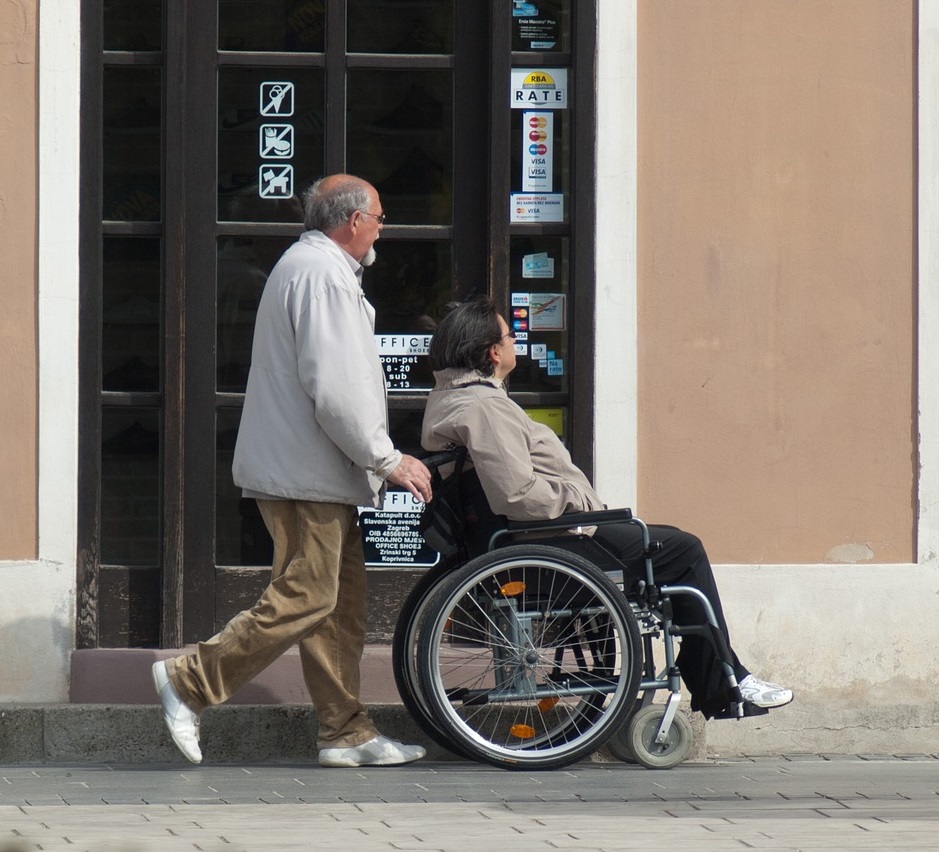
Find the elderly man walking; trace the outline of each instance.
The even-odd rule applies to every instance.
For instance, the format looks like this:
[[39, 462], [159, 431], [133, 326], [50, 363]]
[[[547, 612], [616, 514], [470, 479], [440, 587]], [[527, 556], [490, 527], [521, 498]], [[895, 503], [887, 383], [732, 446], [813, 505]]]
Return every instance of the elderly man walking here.
[[255, 606], [235, 616], [216, 636], [198, 644], [194, 653], [155, 663], [152, 673], [169, 732], [189, 761], [200, 763], [199, 716], [206, 707], [221, 703], [293, 645], [299, 643], [304, 679], [319, 718], [318, 759], [322, 766], [392, 765], [410, 762], [425, 755], [421, 746], [405, 745], [379, 735], [359, 697], [359, 668], [365, 639], [366, 575], [356, 506], [380, 506], [386, 482], [405, 488], [422, 501], [430, 498], [430, 473], [420, 461], [395, 449], [389, 436], [383, 371], [374, 339], [374, 311], [360, 287], [363, 268], [372, 264], [384, 217], [377, 190], [361, 178], [339, 174], [319, 179], [303, 196], [305, 232], [281, 257], [267, 281], [257, 312], [251, 366], [233, 464], [234, 481], [248, 498], [254, 498], [275, 545], [271, 581]]

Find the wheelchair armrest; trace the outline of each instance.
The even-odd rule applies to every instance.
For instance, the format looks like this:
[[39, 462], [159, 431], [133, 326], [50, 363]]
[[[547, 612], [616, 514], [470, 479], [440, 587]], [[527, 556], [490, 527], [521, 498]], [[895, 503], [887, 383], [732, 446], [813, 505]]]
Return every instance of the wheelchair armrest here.
[[601, 526], [605, 524], [628, 522], [632, 521], [633, 517], [631, 509], [627, 508], [588, 512], [566, 513], [555, 519], [540, 521], [508, 521], [505, 527], [494, 532], [489, 539], [488, 549], [493, 550], [501, 537], [515, 533], [536, 532], [546, 530], [568, 530], [579, 527]]
[[555, 519], [540, 521], [508, 521], [505, 527], [496, 531], [490, 536], [488, 550], [494, 549], [498, 539], [506, 535], [517, 533], [535, 532], [547, 530], [568, 530], [580, 527], [601, 526], [605, 524], [631, 521], [633, 517], [631, 510], [627, 508], [589, 512], [567, 513]]
[[578, 527], [601, 526], [605, 524], [627, 522], [633, 519], [632, 511], [627, 508], [587, 512], [567, 513], [555, 519], [540, 521], [507, 521], [506, 531], [511, 533], [558, 529], [570, 529]]

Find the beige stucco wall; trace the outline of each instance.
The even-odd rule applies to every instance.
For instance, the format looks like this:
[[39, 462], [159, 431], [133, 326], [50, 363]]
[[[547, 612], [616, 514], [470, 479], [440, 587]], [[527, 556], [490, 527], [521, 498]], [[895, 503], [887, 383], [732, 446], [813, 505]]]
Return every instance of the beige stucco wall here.
[[640, 0], [638, 15], [639, 501], [644, 519], [672, 521], [702, 535], [716, 563], [906, 562], [915, 561], [915, 233], [915, 5], [909, 0]]
[[0, 482], [0, 560], [31, 559], [37, 556], [37, 190], [37, 26], [38, 0], [0, 0]]

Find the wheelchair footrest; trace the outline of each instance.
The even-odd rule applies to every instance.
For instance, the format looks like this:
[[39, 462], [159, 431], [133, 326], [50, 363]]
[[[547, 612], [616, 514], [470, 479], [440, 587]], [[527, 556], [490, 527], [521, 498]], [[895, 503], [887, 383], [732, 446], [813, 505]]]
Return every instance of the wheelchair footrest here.
[[[743, 717], [753, 717], [765, 715], [769, 713], [769, 709], [760, 707], [749, 702], [743, 702]], [[714, 714], [712, 718], [717, 719], [740, 719], [735, 706]]]

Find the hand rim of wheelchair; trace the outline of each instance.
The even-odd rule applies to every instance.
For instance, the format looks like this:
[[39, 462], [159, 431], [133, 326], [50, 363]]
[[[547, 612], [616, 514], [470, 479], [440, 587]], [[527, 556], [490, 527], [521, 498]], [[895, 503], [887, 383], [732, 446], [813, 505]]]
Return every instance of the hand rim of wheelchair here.
[[[573, 553], [549, 545], [513, 545], [475, 558], [443, 579], [433, 593], [420, 634], [417, 657], [419, 690], [430, 716], [444, 733], [472, 757], [506, 768], [554, 768], [574, 762], [600, 747], [624, 721], [638, 696], [642, 660], [637, 622], [625, 597], [600, 569]], [[446, 628], [463, 600], [501, 640], [487, 658], [485, 653], [472, 651], [489, 682], [486, 688], [455, 694], [440, 667], [446, 665], [446, 676], [461, 669], [446, 662]], [[550, 630], [557, 632], [562, 654], [584, 650], [580, 639], [566, 644], [567, 631], [591, 632], [587, 646], [595, 662], [598, 647], [605, 664], [612, 660], [612, 673], [588, 676], [586, 669], [566, 670], [566, 686], [544, 679], [543, 672], [549, 662], [534, 639], [508, 640], [485, 607], [498, 608], [510, 631], [524, 631], [541, 618], [546, 622], [537, 626], [544, 641]], [[562, 585], [557, 593], [567, 597], [558, 607], [543, 606], [537, 611], [527, 611], [528, 602], [522, 593], [522, 611], [512, 614], [511, 594], [483, 589], [482, 584], [516, 570], [530, 580], [551, 576]], [[506, 714], [514, 717], [506, 735], [484, 734], [481, 725], [493, 723], [482, 708], [495, 707], [499, 724], [504, 725]], [[523, 687], [494, 689], [490, 680], [508, 676]], [[465, 718], [451, 700], [453, 694], [471, 698], [459, 706], [471, 708]], [[534, 716], [531, 703], [542, 696], [550, 703], [547, 711], [535, 704]], [[459, 628], [470, 631], [475, 627], [458, 618]], [[497, 664], [492, 656], [495, 652], [507, 655]], [[578, 593], [592, 605], [576, 603]], [[471, 598], [471, 592], [479, 595], [484, 605]]]

